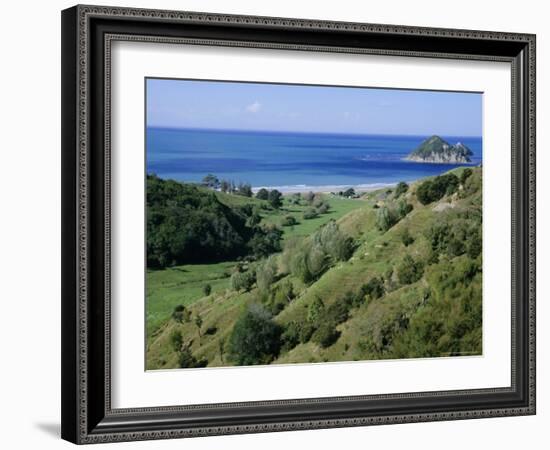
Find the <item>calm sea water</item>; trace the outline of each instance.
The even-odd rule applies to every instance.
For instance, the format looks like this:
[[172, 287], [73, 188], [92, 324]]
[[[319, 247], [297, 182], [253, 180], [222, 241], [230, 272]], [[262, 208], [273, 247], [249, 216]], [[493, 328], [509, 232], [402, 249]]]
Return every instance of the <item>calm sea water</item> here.
[[[427, 136], [354, 135], [278, 132], [265, 132], [148, 128], [146, 137], [147, 147], [147, 171], [161, 177], [198, 183], [207, 173], [213, 173], [221, 179], [250, 183], [254, 187], [277, 187], [284, 191], [312, 188], [327, 188], [331, 190], [347, 186], [374, 187], [394, 184], [400, 181], [410, 181], [427, 176], [440, 174], [457, 166], [455, 165], [418, 163], [403, 161], [404, 157], [418, 146]], [[452, 144], [462, 142], [473, 151], [472, 165], [482, 162], [482, 138], [450, 136], [441, 136]]]

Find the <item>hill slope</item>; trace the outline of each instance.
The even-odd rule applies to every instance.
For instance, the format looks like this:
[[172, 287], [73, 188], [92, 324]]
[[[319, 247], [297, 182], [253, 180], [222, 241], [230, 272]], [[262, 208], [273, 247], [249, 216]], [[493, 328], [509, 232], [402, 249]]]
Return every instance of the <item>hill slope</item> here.
[[[481, 168], [457, 168], [446, 179], [456, 180], [441, 199], [424, 205], [416, 197], [416, 191], [424, 181], [417, 182], [405, 189], [373, 192], [364, 196], [361, 206], [307, 236], [294, 237], [286, 242], [284, 251], [265, 259], [238, 264], [229, 272], [226, 287], [221, 282], [213, 292], [185, 307], [186, 317], [174, 317], [164, 322], [149, 341], [147, 352], [147, 367], [151, 369], [185, 367], [235, 365], [246, 351], [252, 364], [332, 361], [481, 354]], [[245, 288], [235, 289], [231, 281], [235, 272], [251, 274], [255, 281]], [[264, 348], [243, 348], [243, 342], [250, 338], [261, 343], [270, 340]]]

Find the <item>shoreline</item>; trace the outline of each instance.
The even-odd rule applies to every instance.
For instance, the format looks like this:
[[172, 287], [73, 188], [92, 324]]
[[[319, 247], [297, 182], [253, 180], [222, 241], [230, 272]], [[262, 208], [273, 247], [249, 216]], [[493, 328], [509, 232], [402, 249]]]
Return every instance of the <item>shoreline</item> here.
[[279, 191], [283, 194], [305, 193], [310, 192], [326, 194], [337, 193], [352, 188], [358, 193], [362, 193], [375, 191], [381, 189], [395, 187], [398, 182], [393, 182], [391, 183], [383, 183], [338, 185], [294, 185], [272, 186], [262, 186], [252, 187], [252, 191], [255, 195], [260, 189], [274, 190], [275, 189]]

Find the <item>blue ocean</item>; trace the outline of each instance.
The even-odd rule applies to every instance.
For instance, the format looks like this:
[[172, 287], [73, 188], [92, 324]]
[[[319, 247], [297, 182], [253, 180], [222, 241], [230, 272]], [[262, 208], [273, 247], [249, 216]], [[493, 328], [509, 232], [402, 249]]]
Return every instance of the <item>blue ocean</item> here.
[[[149, 128], [146, 133], [147, 155], [147, 172], [156, 174], [162, 178], [190, 182], [199, 182], [207, 173], [215, 174], [218, 178], [251, 184], [254, 188], [265, 187], [277, 188], [283, 191], [311, 190], [326, 191], [352, 186], [366, 189], [392, 185], [400, 181], [411, 181], [428, 176], [440, 174], [456, 167], [455, 165], [420, 163], [404, 161], [404, 157], [417, 147], [427, 136], [362, 135], [280, 132], [236, 131], [196, 129]], [[473, 150], [472, 166], [482, 162], [482, 137], [440, 136], [452, 144], [461, 142]]]

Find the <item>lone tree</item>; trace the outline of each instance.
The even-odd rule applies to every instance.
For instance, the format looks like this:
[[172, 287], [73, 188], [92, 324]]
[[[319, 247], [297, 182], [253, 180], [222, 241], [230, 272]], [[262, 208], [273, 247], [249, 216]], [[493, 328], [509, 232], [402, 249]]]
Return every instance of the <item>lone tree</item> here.
[[219, 187], [220, 183], [219, 179], [214, 175], [212, 174], [207, 174], [202, 180], [202, 184], [210, 188], [216, 189]]
[[278, 209], [282, 206], [282, 193], [275, 189], [270, 191], [268, 196], [268, 200], [270, 204], [273, 208]]
[[278, 355], [281, 345], [281, 336], [282, 330], [280, 326], [272, 320], [272, 317], [268, 310], [260, 304], [250, 304], [241, 315], [235, 324], [229, 339], [228, 345], [230, 359], [238, 365], [250, 365], [265, 364], [271, 361]]
[[207, 284], [203, 286], [203, 292], [205, 296], [209, 296], [211, 294], [212, 290], [212, 288], [210, 284]]
[[349, 188], [343, 192], [343, 196], [348, 198], [352, 197], [356, 195], [355, 190], [353, 188]]
[[263, 200], [268, 200], [269, 195], [269, 191], [267, 189], [263, 188], [261, 188], [256, 194], [256, 198]]

